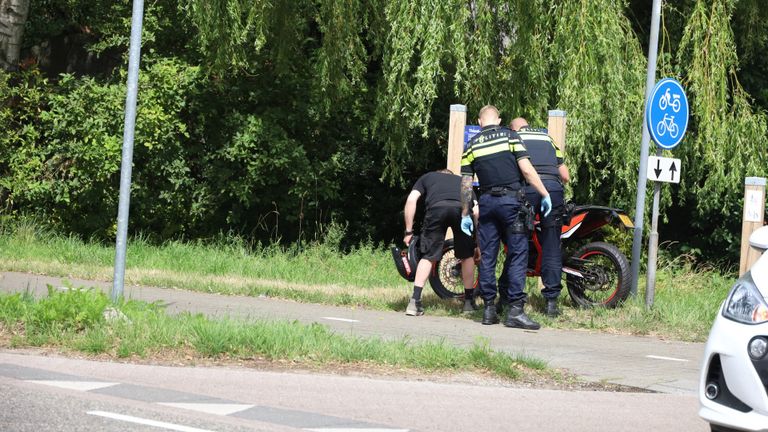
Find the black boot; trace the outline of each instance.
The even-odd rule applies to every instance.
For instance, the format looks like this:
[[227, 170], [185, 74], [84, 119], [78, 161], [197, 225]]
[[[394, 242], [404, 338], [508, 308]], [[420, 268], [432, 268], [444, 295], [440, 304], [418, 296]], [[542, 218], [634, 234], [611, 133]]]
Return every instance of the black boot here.
[[483, 317], [482, 322], [483, 325], [490, 325], [499, 323], [499, 319], [496, 311], [496, 307], [493, 301], [486, 301], [484, 307]]
[[525, 313], [523, 309], [524, 303], [522, 302], [516, 302], [511, 304], [509, 310], [506, 321], [504, 323], [505, 327], [519, 328], [531, 330], [536, 330], [540, 329], [540, 324], [529, 318]]
[[560, 315], [560, 311], [557, 306], [557, 299], [555, 298], [553, 299], [546, 299], [545, 314], [549, 317], [554, 318]]

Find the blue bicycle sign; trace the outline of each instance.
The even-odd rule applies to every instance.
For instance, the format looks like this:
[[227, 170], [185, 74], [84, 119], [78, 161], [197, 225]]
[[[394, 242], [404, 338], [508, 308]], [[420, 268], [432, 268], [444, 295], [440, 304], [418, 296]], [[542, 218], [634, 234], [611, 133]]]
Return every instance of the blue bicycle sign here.
[[688, 124], [689, 110], [687, 98], [681, 85], [675, 79], [665, 78], [657, 83], [646, 105], [646, 125], [654, 141], [661, 147], [665, 149], [672, 149], [680, 143], [686, 131]]

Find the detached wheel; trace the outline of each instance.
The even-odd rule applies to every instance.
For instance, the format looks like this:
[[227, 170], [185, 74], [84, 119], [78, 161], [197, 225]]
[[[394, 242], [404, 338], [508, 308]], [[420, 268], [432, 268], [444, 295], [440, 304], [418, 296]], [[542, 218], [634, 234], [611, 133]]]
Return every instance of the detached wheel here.
[[615, 308], [628, 297], [630, 290], [630, 267], [627, 259], [616, 246], [602, 242], [593, 242], [579, 248], [573, 256], [576, 269], [582, 273], [583, 277], [567, 274], [566, 283], [570, 297], [578, 306], [586, 308], [597, 307]]
[[453, 239], [449, 239], [444, 242], [442, 257], [434, 266], [430, 275], [429, 280], [430, 285], [434, 292], [442, 299], [464, 299], [464, 289], [461, 272], [461, 261], [455, 257], [454, 250], [454, 243]]

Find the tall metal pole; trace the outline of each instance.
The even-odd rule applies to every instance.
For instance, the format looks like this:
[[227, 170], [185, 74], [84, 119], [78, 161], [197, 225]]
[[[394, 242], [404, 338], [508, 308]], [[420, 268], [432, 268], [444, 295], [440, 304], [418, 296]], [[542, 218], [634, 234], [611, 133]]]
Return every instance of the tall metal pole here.
[[[642, 135], [637, 193], [635, 215], [631, 270], [631, 294], [634, 298], [637, 294], [641, 253], [647, 178], [647, 165], [649, 153], [650, 134], [647, 128], [644, 108], [643, 128]], [[654, 0], [653, 4], [652, 15], [650, 41], [648, 51], [648, 62], [645, 101], [646, 104], [655, 85], [659, 27], [661, 8], [661, 0]]]
[[114, 303], [122, 298], [124, 282], [126, 254], [128, 221], [130, 202], [130, 195], [133, 151], [139, 72], [142, 24], [143, 26], [143, 0], [134, 0], [133, 3], [127, 90], [125, 109], [124, 131], [121, 172], [115, 260], [114, 278], [111, 298]]
[[[647, 309], [651, 308], [654, 302], [658, 252], [658, 222], [660, 194], [660, 182], [655, 182], [654, 187], [652, 210], [651, 232], [649, 236], [648, 257], [648, 262], [646, 282], [645, 304]], [[656, 156], [661, 156], [662, 153], [661, 148], [657, 148]]]

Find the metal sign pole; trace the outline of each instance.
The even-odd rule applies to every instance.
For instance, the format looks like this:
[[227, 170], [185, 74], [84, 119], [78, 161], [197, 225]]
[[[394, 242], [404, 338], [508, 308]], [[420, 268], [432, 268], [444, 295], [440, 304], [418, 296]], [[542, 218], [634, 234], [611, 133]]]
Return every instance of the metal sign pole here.
[[[631, 295], [636, 297], [639, 276], [645, 202], [647, 178], [646, 174], [649, 151], [650, 135], [644, 118], [641, 144], [640, 163], [636, 203], [631, 268]], [[657, 57], [659, 26], [661, 7], [661, 0], [654, 0], [653, 4], [650, 41], [648, 51], [648, 63], [645, 100], [648, 100], [654, 87], [655, 81]]]
[[[651, 232], [649, 237], [648, 256], [648, 262], [646, 286], [645, 301], [646, 308], [652, 307], [655, 295], [655, 282], [657, 266], [658, 248], [658, 222], [660, 194], [660, 182], [655, 182], [654, 187], [652, 213]], [[661, 156], [662, 151], [659, 147], [656, 152], [657, 156]]]
[[119, 204], [117, 225], [116, 248], [113, 287], [111, 295], [112, 302], [116, 302], [122, 298], [124, 281], [126, 253], [128, 220], [129, 212], [133, 149], [136, 116], [141, 40], [143, 17], [143, 0], [134, 0], [133, 3], [127, 88], [127, 92], [125, 108], [124, 133], [122, 152]]

